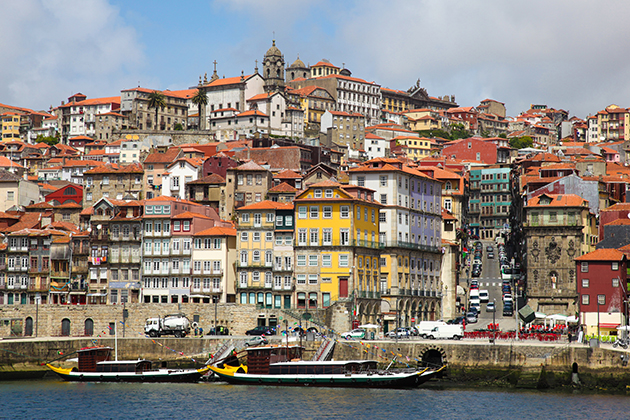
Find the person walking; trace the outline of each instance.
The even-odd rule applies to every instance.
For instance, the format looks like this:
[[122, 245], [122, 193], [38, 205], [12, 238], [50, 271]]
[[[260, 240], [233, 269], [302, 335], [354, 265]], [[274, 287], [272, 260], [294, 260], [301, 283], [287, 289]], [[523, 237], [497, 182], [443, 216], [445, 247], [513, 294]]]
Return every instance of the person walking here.
[[200, 325], [199, 330], [199, 336], [202, 337], [203, 337], [203, 329]]

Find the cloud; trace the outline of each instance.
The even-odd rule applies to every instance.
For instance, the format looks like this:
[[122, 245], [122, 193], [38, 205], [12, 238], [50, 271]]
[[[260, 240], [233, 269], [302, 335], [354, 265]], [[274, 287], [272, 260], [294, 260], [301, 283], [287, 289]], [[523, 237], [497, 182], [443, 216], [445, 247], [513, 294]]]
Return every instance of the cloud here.
[[4, 63], [0, 68], [0, 80], [6, 81], [0, 87], [1, 102], [13, 105], [46, 110], [50, 105], [57, 106], [59, 102], [79, 91], [91, 97], [120, 95], [121, 83], [136, 85], [129, 74], [140, 67], [143, 61], [143, 50], [137, 39], [136, 31], [121, 20], [118, 10], [103, 0], [22, 0], [18, 2], [5, 2], [3, 9], [4, 22], [0, 29], [0, 54]]

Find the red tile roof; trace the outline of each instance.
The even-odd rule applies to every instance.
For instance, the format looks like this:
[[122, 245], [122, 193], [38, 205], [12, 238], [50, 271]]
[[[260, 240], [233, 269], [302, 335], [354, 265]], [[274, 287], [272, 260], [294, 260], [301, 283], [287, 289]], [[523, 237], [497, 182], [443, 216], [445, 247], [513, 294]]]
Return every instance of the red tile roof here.
[[265, 200], [263, 201], [244, 206], [238, 208], [238, 210], [265, 210], [263, 209], [270, 210], [293, 210], [294, 206], [292, 203], [285, 203], [277, 202], [269, 200]]
[[[577, 195], [573, 194], [545, 194], [547, 193], [531, 198], [527, 203], [526, 207], [584, 207], [584, 206], [588, 207], [588, 201], [581, 197]], [[541, 205], [540, 200], [544, 197], [548, 197], [552, 199], [550, 204], [545, 205]]]
[[100, 165], [83, 173], [88, 175], [95, 174], [103, 174], [114, 173], [118, 174], [127, 173], [143, 174], [144, 172], [142, 165], [135, 163], [127, 165], [112, 164], [108, 164]]
[[624, 253], [616, 249], [599, 249], [594, 251], [576, 258], [575, 257], [575, 261], [622, 261], [625, 257]]
[[235, 228], [221, 227], [216, 226], [210, 228], [194, 234], [193, 236], [236, 236], [237, 232]]

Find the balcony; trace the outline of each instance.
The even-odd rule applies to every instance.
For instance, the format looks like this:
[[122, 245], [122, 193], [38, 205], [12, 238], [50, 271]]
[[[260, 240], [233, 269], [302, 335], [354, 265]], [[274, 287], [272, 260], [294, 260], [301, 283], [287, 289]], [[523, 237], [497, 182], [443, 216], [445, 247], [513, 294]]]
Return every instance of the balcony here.
[[380, 249], [387, 248], [398, 248], [413, 249], [426, 252], [431, 252], [436, 253], [441, 252], [439, 247], [435, 246], [425, 245], [415, 243], [400, 241], [389, 241], [385, 242], [380, 242]]
[[377, 249], [381, 248], [381, 243], [377, 241], [357, 240], [353, 240], [352, 242], [352, 246], [370, 248]]
[[66, 279], [70, 277], [70, 273], [69, 271], [59, 270], [57, 271], [50, 271], [50, 277], [53, 278], [59, 278]]
[[381, 297], [381, 293], [377, 291], [359, 291], [358, 293], [358, 297], [361, 298], [376, 299], [380, 299]]

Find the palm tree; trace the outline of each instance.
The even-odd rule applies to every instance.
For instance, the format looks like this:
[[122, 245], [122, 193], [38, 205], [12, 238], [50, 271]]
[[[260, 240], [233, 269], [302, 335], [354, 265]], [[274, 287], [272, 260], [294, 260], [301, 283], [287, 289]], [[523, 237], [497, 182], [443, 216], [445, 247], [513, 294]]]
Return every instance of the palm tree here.
[[195, 94], [191, 99], [194, 104], [198, 106], [198, 110], [199, 120], [198, 128], [201, 130], [205, 129], [205, 117], [201, 110], [205, 111], [205, 107], [208, 103], [208, 99], [206, 93], [199, 88]]
[[155, 130], [159, 129], [158, 128], [158, 112], [160, 108], [164, 108], [166, 106], [166, 102], [164, 94], [159, 91], [155, 90], [149, 93], [148, 108], [155, 108], [156, 115], [155, 120]]

